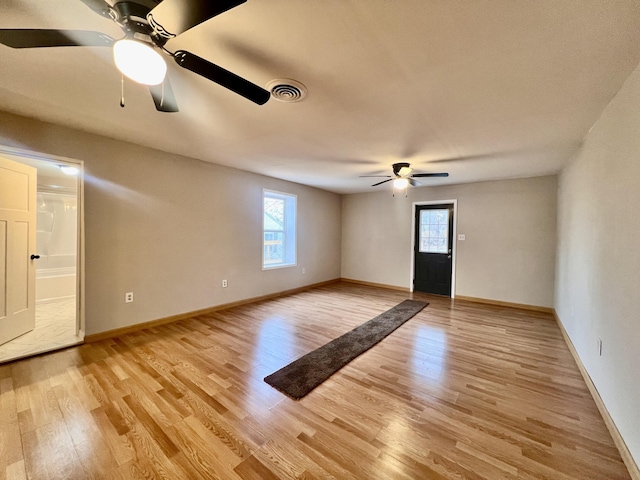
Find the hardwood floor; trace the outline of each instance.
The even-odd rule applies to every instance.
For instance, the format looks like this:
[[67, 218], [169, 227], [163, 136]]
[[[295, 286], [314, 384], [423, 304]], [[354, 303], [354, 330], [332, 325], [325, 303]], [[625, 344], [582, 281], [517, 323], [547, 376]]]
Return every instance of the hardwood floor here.
[[252, 305], [246, 305], [116, 338], [0, 366], [0, 478], [69, 479], [294, 479], [626, 479], [630, 477], [551, 315], [417, 294], [413, 297], [431, 302], [429, 306], [372, 349], [361, 355], [302, 400], [292, 401], [265, 383], [263, 378], [296, 358], [376, 316], [408, 297], [407, 293], [343, 283]]

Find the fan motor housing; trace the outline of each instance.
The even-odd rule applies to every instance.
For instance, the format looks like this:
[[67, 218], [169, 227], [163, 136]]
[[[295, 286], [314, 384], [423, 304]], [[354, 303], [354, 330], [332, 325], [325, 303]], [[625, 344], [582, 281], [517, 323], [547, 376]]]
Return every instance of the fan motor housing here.
[[113, 8], [115, 15], [114, 20], [123, 28], [128, 31], [136, 33], [142, 33], [150, 36], [153, 32], [153, 29], [147, 20], [147, 15], [150, 11], [150, 8], [135, 2], [129, 1], [123, 1], [114, 3]]
[[404, 168], [410, 168], [410, 164], [405, 162], [400, 162], [402, 163], [397, 163], [393, 164], [393, 171], [396, 176], [398, 176], [401, 169]]

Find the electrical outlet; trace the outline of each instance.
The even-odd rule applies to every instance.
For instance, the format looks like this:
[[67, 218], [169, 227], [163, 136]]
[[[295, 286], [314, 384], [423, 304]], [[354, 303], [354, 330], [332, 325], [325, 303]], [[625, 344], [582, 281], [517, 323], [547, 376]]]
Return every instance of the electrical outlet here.
[[464, 234], [458, 234], [458, 240], [460, 241], [464, 241], [466, 239], [466, 235]]
[[132, 303], [134, 300], [134, 293], [132, 292], [128, 292], [126, 293], [125, 294], [125, 303]]
[[306, 274], [306, 267], [303, 267], [302, 270], [302, 274]]
[[222, 282], [222, 286], [223, 288], [227, 288], [228, 286], [228, 281], [225, 279], [223, 279]]

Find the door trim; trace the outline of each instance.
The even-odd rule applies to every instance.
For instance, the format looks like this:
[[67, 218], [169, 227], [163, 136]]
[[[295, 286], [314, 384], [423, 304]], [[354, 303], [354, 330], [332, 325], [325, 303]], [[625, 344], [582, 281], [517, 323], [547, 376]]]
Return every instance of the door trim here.
[[16, 161], [20, 161], [19, 158], [31, 159], [43, 161], [55, 164], [62, 163], [75, 165], [79, 168], [78, 176], [77, 205], [78, 203], [77, 230], [77, 258], [76, 293], [77, 297], [76, 324], [76, 334], [82, 339], [84, 339], [86, 329], [85, 324], [85, 253], [84, 244], [85, 240], [84, 221], [84, 162], [81, 160], [58, 156], [45, 154], [25, 149], [11, 147], [0, 144], [0, 154], [4, 154], [10, 156]]
[[409, 286], [410, 284], [410, 292], [414, 292], [415, 260], [415, 219], [417, 207], [427, 205], [450, 204], [454, 205], [453, 206], [452, 258], [451, 293], [451, 298], [455, 298], [456, 259], [457, 243], [457, 199], [451, 199], [447, 200], [439, 200], [415, 202], [412, 203], [411, 220], [411, 252], [410, 275]]

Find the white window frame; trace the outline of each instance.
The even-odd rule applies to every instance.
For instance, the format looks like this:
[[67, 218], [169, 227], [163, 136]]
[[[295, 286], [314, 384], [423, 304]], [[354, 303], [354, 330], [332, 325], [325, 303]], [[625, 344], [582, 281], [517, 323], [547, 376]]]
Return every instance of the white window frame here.
[[[297, 195], [268, 189], [263, 189], [262, 196], [262, 220], [261, 245], [262, 271], [293, 267], [297, 266]], [[284, 236], [284, 254], [285, 260], [283, 263], [271, 264], [265, 264], [264, 251], [265, 224], [264, 219], [264, 201], [266, 197], [276, 198], [280, 198], [285, 201]]]

